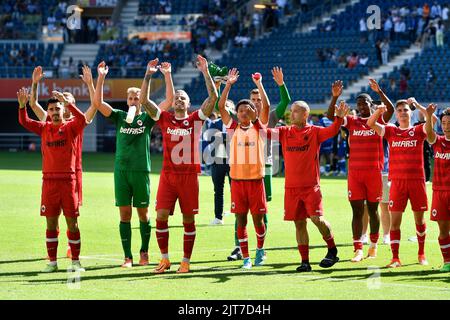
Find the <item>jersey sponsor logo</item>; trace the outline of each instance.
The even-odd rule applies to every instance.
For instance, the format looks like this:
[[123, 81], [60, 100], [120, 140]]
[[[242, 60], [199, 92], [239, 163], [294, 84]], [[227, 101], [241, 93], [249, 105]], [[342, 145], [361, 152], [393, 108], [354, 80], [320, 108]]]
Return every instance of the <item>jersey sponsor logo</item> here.
[[47, 206], [43, 205], [41, 207], [41, 211], [43, 214], [46, 210], [46, 207]]
[[436, 152], [435, 155], [435, 159], [448, 160], [450, 160], [450, 153], [444, 153]]
[[409, 141], [393, 141], [391, 147], [407, 148], [416, 147], [417, 145], [417, 140], [411, 140]]
[[368, 130], [358, 130], [354, 129], [352, 133], [353, 136], [373, 136], [377, 133], [372, 129]]
[[185, 129], [179, 128], [177, 128], [173, 129], [169, 127], [167, 129], [167, 134], [178, 136], [187, 136], [192, 134], [193, 127]]
[[135, 135], [143, 134], [145, 131], [145, 126], [138, 128], [125, 128], [121, 127], [120, 129], [120, 133], [124, 134]]
[[437, 216], [437, 211], [438, 210], [434, 209], [432, 211], [432, 216], [435, 217]]
[[292, 152], [305, 152], [309, 150], [310, 145], [308, 144], [309, 145], [299, 146], [289, 146], [285, 149], [287, 149], [287, 151]]
[[65, 140], [67, 139], [62, 139], [64, 140], [48, 141], [47, 140], [46, 145], [49, 147], [63, 147], [65, 146], [67, 141]]
[[140, 126], [144, 125], [143, 124], [142, 120], [138, 119], [140, 120], [137, 120], [137, 124]]

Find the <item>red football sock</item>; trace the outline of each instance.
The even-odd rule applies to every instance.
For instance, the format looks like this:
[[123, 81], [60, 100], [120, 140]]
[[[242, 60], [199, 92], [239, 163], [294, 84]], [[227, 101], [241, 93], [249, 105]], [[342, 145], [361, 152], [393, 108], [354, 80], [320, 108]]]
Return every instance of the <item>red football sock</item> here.
[[298, 245], [298, 249], [300, 253], [302, 260], [302, 262], [309, 262], [309, 245]]
[[57, 230], [49, 231], [51, 230], [46, 230], [46, 244], [48, 256], [50, 261], [52, 262], [56, 262], [57, 258], [57, 254], [58, 240], [59, 231]]
[[443, 239], [439, 239], [439, 243], [444, 261], [444, 263], [450, 263], [450, 236], [446, 237], [448, 238]]
[[358, 250], [362, 250], [363, 248], [363, 242], [362, 242], [360, 237], [356, 238], [354, 236], [353, 241], [354, 251]]
[[80, 234], [79, 229], [77, 232], [73, 233], [68, 230], [67, 231], [68, 242], [71, 250], [72, 260], [79, 260], [79, 257], [81, 245]]
[[242, 254], [244, 258], [248, 258], [249, 257], [248, 244], [248, 238], [247, 231], [246, 227], [240, 227], [238, 226], [237, 230], [238, 238]]
[[168, 254], [168, 248], [169, 234], [168, 221], [162, 221], [156, 220], [156, 236], [159, 248], [160, 248], [161, 254]]
[[426, 234], [426, 224], [421, 225], [417, 225], [416, 223], [416, 232], [419, 246], [418, 255], [424, 255], [424, 251]]
[[393, 231], [392, 230], [390, 231], [391, 249], [393, 255], [393, 259], [399, 259], [399, 250], [401, 235], [401, 229]]
[[190, 259], [193, 250], [196, 234], [196, 230], [195, 223], [193, 222], [191, 223], [183, 223], [184, 227], [184, 258], [186, 259]]
[[257, 247], [258, 249], [262, 249], [264, 245], [265, 238], [266, 232], [265, 224], [262, 224], [262, 225], [258, 227], [256, 225], [255, 228], [257, 239]]
[[328, 238], [324, 237], [323, 238], [324, 241], [326, 242], [328, 250], [329, 249], [331, 249], [336, 247], [334, 239], [334, 236], [332, 235], [331, 234]]

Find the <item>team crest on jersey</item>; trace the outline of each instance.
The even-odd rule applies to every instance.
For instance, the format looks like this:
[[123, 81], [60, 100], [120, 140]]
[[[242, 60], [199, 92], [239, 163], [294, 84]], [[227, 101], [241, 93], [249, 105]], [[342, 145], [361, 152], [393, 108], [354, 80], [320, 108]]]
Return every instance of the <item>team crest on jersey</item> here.
[[143, 123], [142, 120], [138, 119], [140, 120], [137, 120], [137, 124], [140, 126], [142, 126]]
[[41, 211], [43, 214], [46, 210], [46, 207], [47, 206], [43, 205], [41, 207]]
[[435, 217], [437, 216], [437, 211], [438, 210], [434, 209], [432, 211], [432, 216]]
[[394, 203], [393, 200], [390, 200], [389, 202], [389, 206], [392, 207]]
[[59, 129], [58, 132], [58, 134], [62, 136], [63, 134], [63, 133], [62, 129]]
[[231, 207], [233, 209], [235, 209], [235, 204], [236, 203], [232, 202]]
[[414, 136], [414, 130], [410, 130], [408, 134], [412, 137]]
[[188, 120], [184, 120], [183, 123], [183, 125], [188, 126], [189, 125], [189, 121]]

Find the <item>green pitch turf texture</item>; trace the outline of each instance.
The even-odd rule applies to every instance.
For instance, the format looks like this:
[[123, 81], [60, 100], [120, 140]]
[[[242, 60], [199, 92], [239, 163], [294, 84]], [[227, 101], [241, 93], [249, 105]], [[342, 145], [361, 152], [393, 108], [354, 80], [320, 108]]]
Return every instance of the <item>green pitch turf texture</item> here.
[[[267, 258], [266, 265], [245, 271], [240, 269], [242, 261], [229, 262], [225, 259], [234, 246], [234, 218], [231, 214], [224, 218], [225, 226], [208, 226], [213, 217], [213, 186], [210, 177], [200, 176], [200, 213], [197, 217], [197, 236], [192, 258], [191, 273], [182, 275], [176, 273], [182, 254], [182, 221], [178, 206], [175, 214], [169, 221], [170, 230], [169, 249], [172, 269], [161, 276], [152, 273], [160, 257], [155, 236], [155, 213], [153, 209], [162, 157], [152, 156], [151, 199], [150, 211], [152, 230], [150, 245], [150, 266], [125, 269], [119, 267], [123, 258], [118, 228], [119, 214], [114, 205], [113, 180], [113, 154], [85, 154], [83, 158], [84, 168], [84, 203], [79, 221], [82, 239], [81, 261], [86, 270], [80, 281], [70, 280], [73, 274], [66, 272], [70, 261], [64, 257], [67, 243], [65, 220], [60, 220], [61, 231], [59, 243], [59, 273], [40, 274], [45, 265], [45, 219], [39, 216], [41, 184], [41, 158], [39, 153], [0, 153], [0, 299], [353, 299], [450, 299], [450, 274], [438, 272], [443, 260], [437, 242], [437, 224], [429, 221], [429, 213], [425, 214], [428, 227], [426, 251], [430, 266], [417, 265], [417, 243], [408, 241], [408, 237], [415, 235], [414, 221], [409, 206], [403, 220], [400, 254], [404, 267], [396, 269], [384, 269], [391, 257], [390, 246], [379, 245], [378, 258], [355, 264], [350, 262], [352, 255], [351, 210], [347, 200], [345, 179], [322, 179], [322, 190], [324, 198], [325, 216], [331, 223], [339, 251], [340, 262], [330, 269], [322, 269], [317, 265], [326, 253], [326, 246], [315, 227], [309, 223], [311, 249], [310, 254], [313, 272], [299, 275], [295, 270], [300, 260], [296, 245], [294, 224], [283, 221], [283, 178], [273, 178], [273, 200], [269, 205], [269, 227], [266, 242]], [[132, 225], [133, 229], [132, 246], [136, 264], [139, 256], [140, 238], [137, 214], [133, 213]], [[248, 226], [250, 254], [254, 259], [256, 242], [253, 225]], [[225, 187], [225, 208], [229, 211], [230, 201], [229, 185]], [[431, 199], [431, 189], [428, 185], [428, 194]]]

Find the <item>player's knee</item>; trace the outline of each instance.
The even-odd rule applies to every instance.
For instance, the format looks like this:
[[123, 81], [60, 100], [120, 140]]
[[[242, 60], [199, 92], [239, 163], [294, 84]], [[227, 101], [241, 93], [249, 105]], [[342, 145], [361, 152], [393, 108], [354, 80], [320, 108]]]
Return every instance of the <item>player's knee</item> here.
[[157, 210], [157, 220], [162, 221], [167, 221], [169, 217], [169, 212], [170, 214], [169, 210]]
[[295, 221], [296, 229], [299, 230], [305, 230], [307, 227], [307, 221], [306, 219], [304, 220], [299, 220]]
[[196, 216], [192, 215], [183, 214], [183, 223], [190, 224], [190, 223], [194, 223], [195, 221], [195, 217]]

